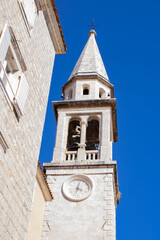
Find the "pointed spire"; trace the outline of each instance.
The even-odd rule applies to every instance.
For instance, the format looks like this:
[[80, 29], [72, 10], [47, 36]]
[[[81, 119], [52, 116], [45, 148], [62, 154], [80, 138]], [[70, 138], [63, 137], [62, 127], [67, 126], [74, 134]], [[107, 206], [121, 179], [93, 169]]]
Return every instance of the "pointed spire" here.
[[109, 81], [109, 79], [103, 63], [97, 44], [95, 39], [96, 33], [94, 29], [91, 29], [88, 35], [89, 35], [89, 38], [78, 60], [69, 78], [69, 80], [76, 76], [88, 76], [97, 75], [103, 79], [107, 81]]

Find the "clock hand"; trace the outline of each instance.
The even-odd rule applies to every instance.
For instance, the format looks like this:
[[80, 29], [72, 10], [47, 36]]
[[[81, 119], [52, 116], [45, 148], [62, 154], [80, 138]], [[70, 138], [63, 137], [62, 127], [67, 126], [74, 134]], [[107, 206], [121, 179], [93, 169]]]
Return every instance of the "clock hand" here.
[[76, 193], [77, 192], [79, 188], [78, 185], [77, 185], [75, 189], [76, 189]]
[[76, 188], [76, 193], [79, 189], [80, 182], [79, 182]]

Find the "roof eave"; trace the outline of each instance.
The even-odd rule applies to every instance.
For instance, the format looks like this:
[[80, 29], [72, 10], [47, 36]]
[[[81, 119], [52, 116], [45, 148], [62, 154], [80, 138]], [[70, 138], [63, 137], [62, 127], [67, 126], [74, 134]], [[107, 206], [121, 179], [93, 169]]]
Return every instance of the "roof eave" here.
[[52, 41], [55, 49], [56, 54], [62, 54], [66, 53], [67, 50], [64, 38], [63, 32], [61, 27], [59, 18], [58, 11], [54, 2], [54, 0], [37, 0], [40, 1], [41, 9], [43, 12], [46, 22], [50, 35]]
[[51, 201], [53, 200], [53, 196], [48, 184], [46, 179], [45, 176], [44, 172], [38, 159], [37, 171], [36, 176], [36, 177], [40, 187], [45, 200], [45, 201], [49, 202], [47, 201]]

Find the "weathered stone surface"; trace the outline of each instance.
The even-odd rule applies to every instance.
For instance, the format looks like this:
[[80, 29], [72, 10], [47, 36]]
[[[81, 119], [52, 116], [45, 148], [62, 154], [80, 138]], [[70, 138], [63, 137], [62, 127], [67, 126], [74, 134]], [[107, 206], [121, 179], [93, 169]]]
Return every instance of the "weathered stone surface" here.
[[2, 197], [0, 203], [1, 214], [0, 215], [1, 222], [0, 233], [0, 239], [7, 240], [13, 239], [24, 240], [28, 225], [28, 221], [32, 205], [33, 192], [36, 174], [37, 163], [39, 154], [43, 127], [49, 91], [55, 52], [46, 24], [43, 13], [39, 12], [36, 17], [35, 24], [31, 34], [28, 33], [23, 17], [18, 4], [18, 1], [9, 0], [7, 1], [2, 1], [0, 9], [0, 32], [2, 31], [7, 20], [8, 26], [12, 27], [15, 36], [26, 65], [27, 69], [24, 73], [29, 85], [29, 92], [22, 117], [19, 122], [17, 120], [7, 101], [4, 93], [0, 86], [0, 129], [9, 147], [9, 148], [5, 154], [0, 147], [0, 191]]
[[114, 177], [113, 168], [100, 168], [96, 167], [92, 168], [88, 167], [85, 169], [81, 168], [77, 169], [76, 174], [84, 174], [90, 178], [93, 184], [93, 191], [91, 195], [86, 199], [82, 201], [78, 202], [70, 201], [64, 197], [62, 190], [62, 186], [65, 181], [72, 175], [72, 169], [68, 170], [67, 176], [62, 169], [56, 170], [54, 169], [54, 165], [52, 164], [53, 167], [47, 170], [47, 177], [50, 183], [49, 185], [53, 194], [54, 198], [53, 202], [47, 203], [46, 209], [46, 214], [44, 221], [44, 225], [42, 239], [46, 239], [50, 240], [54, 239], [58, 240], [75, 239], [82, 239], [86, 240], [90, 239], [95, 240], [103, 240], [104, 236], [108, 240], [107, 236], [112, 236], [115, 240], [115, 210], [116, 204], [114, 201], [114, 197], [112, 197], [110, 202], [105, 201], [104, 197], [105, 193], [115, 195], [115, 190], [112, 184], [112, 190], [104, 191], [105, 188], [110, 180], [114, 183]]

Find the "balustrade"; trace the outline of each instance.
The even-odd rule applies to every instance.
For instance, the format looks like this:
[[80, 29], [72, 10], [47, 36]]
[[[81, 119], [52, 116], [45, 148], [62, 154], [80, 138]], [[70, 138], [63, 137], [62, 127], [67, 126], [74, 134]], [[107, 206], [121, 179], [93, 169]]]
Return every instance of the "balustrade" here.
[[99, 151], [97, 150], [88, 150], [87, 152], [86, 150], [85, 157], [86, 155], [86, 160], [91, 161], [98, 160], [99, 158]]
[[77, 151], [67, 151], [66, 154], [66, 159], [64, 160], [69, 161], [73, 161], [77, 160]]
[[[87, 150], [89, 151], [85, 151], [85, 157], [84, 161], [95, 161], [99, 159], [99, 151], [97, 150]], [[78, 160], [78, 158], [77, 151], [67, 151], [65, 155], [65, 161], [71, 162], [77, 160]]]

